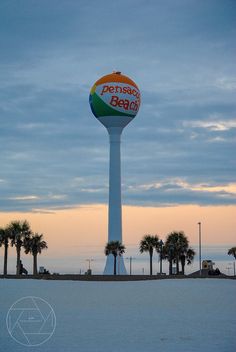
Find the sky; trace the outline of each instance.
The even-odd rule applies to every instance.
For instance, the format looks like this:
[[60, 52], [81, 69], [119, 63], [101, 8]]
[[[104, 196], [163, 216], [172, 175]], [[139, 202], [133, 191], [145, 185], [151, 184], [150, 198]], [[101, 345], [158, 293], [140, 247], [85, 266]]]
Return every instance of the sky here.
[[[137, 243], [144, 233], [158, 233], [161, 238], [174, 229], [185, 231], [193, 243], [197, 243], [197, 221], [204, 222], [206, 244], [234, 245], [235, 241], [236, 182], [235, 178], [236, 82], [235, 54], [236, 20], [236, 2], [229, 0], [174, 0], [98, 1], [28, 1], [8, 1], [2, 0], [0, 4], [0, 41], [1, 45], [0, 66], [0, 146], [0, 226], [5, 226], [10, 220], [30, 218], [34, 231], [43, 232], [52, 246], [47, 252], [52, 255], [58, 246], [58, 235], [62, 243], [68, 240], [74, 248], [81, 243], [103, 245], [107, 235], [108, 172], [109, 153], [107, 132], [92, 114], [88, 101], [90, 88], [98, 78], [117, 69], [132, 78], [139, 86], [143, 98], [139, 114], [124, 131], [122, 138], [122, 190], [124, 209], [123, 239], [127, 243]], [[87, 222], [82, 221], [85, 211]]]

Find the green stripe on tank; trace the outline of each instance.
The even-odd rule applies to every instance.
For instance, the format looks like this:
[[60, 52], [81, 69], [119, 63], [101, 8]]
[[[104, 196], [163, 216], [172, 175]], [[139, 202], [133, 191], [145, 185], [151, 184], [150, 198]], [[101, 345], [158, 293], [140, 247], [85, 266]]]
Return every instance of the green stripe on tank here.
[[92, 96], [92, 105], [95, 113], [97, 117], [106, 116], [122, 116], [135, 117], [135, 115], [120, 112], [114, 109], [109, 106], [95, 93]]

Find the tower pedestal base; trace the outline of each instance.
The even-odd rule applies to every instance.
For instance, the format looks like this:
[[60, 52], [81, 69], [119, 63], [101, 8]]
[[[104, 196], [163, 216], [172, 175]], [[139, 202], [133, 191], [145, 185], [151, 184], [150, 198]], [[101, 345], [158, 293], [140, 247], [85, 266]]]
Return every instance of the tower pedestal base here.
[[[114, 256], [111, 254], [107, 256], [105, 268], [103, 274], [106, 275], [113, 275], [114, 273]], [[127, 275], [127, 272], [125, 267], [124, 262], [123, 256], [117, 256], [116, 269], [116, 274], [119, 275]]]

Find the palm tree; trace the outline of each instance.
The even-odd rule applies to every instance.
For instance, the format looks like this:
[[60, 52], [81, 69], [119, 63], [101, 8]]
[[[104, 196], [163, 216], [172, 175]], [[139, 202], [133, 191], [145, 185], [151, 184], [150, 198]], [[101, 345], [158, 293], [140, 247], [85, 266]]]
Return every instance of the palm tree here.
[[120, 257], [124, 252], [125, 254], [125, 247], [121, 242], [117, 241], [111, 241], [109, 242], [108, 242], [105, 248], [105, 255], [107, 256], [111, 254], [114, 256], [114, 275], [116, 275], [116, 263], [118, 254]]
[[173, 267], [173, 261], [176, 265], [176, 273], [179, 274], [179, 263], [182, 257], [182, 260], [183, 264], [182, 269], [185, 264], [185, 255], [189, 247], [189, 243], [187, 238], [184, 233], [185, 232], [179, 231], [181, 232], [172, 231], [167, 237], [164, 248], [165, 258], [168, 259], [169, 263], [169, 275], [172, 275]]
[[[236, 247], [233, 247], [228, 250], [228, 255], [233, 255], [233, 256], [235, 259], [236, 261]], [[234, 277], [235, 275], [235, 261], [234, 263]]]
[[194, 258], [194, 257], [196, 253], [193, 249], [189, 247], [186, 251], [187, 252], [183, 252], [180, 256], [180, 259], [182, 270], [181, 270], [183, 275], [185, 275], [185, 269], [186, 259], [187, 261], [187, 265], [189, 265], [193, 262]]
[[6, 275], [7, 275], [7, 266], [8, 256], [9, 238], [9, 231], [8, 233], [7, 228], [0, 228], [0, 247], [3, 246], [4, 246], [4, 263], [3, 274]]
[[11, 240], [11, 245], [16, 247], [17, 258], [16, 273], [18, 275], [20, 275], [20, 264], [21, 248], [23, 245], [24, 240], [29, 237], [30, 237], [31, 233], [31, 231], [29, 223], [25, 220], [26, 221], [13, 221], [8, 225], [7, 230], [9, 233]]
[[43, 239], [43, 234], [40, 234], [36, 233], [28, 237], [26, 237], [23, 244], [25, 251], [26, 254], [31, 253], [33, 256], [33, 275], [37, 275], [38, 272], [37, 267], [37, 258], [38, 254], [41, 254], [42, 250], [47, 249], [47, 244]]
[[235, 259], [236, 261], [236, 247], [233, 247], [228, 250], [228, 255], [232, 255]]
[[147, 235], [146, 234], [140, 242], [140, 253], [148, 252], [150, 257], [150, 275], [152, 275], [152, 264], [153, 254], [154, 250], [159, 251], [160, 245], [158, 236]]

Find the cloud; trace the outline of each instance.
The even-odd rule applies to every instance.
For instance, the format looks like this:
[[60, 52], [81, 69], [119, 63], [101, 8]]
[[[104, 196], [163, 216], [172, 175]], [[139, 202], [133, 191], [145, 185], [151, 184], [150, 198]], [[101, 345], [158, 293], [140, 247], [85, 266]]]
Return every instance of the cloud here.
[[190, 126], [194, 128], [204, 128], [209, 130], [210, 131], [227, 131], [231, 129], [236, 128], [236, 119], [232, 119], [230, 120], [215, 120], [201, 121], [203, 120], [197, 121], [185, 121], [184, 124], [186, 126]]
[[[88, 102], [89, 89], [97, 79], [116, 68], [135, 79], [140, 87], [142, 94], [142, 104], [139, 114], [123, 132], [122, 141], [122, 179], [124, 191], [124, 201], [128, 204], [223, 204], [235, 204], [234, 195], [226, 188], [216, 191], [210, 191], [210, 187], [227, 187], [235, 181], [234, 151], [235, 147], [235, 65], [232, 50], [235, 39], [235, 26], [232, 14], [232, 4], [216, 2], [213, 9], [211, 2], [198, 3], [181, 0], [178, 5], [173, 2], [151, 1], [147, 4], [142, 0], [127, 2], [122, 0], [118, 3], [99, 1], [99, 8], [88, 2], [60, 2], [56, 7], [53, 0], [48, 6], [27, 5], [27, 9], [15, 2], [7, 6], [1, 3], [0, 20], [0, 38], [3, 44], [0, 66], [1, 78], [0, 86], [1, 154], [0, 186], [2, 210], [49, 209], [94, 203], [108, 203], [108, 170], [109, 160], [108, 137], [104, 128], [92, 115]], [[209, 185], [209, 189], [196, 189], [197, 185]], [[125, 7], [126, 11], [120, 16], [120, 9]]]
[[[236, 184], [196, 184], [187, 182], [186, 179], [173, 178], [149, 184], [123, 185], [123, 192], [124, 204], [132, 205], [155, 206], [173, 206], [179, 204], [219, 205], [225, 205], [236, 204]], [[25, 211], [29, 210], [34, 212], [50, 210], [67, 209], [92, 203], [97, 204], [106, 203], [108, 199], [108, 187], [100, 187], [96, 186], [88, 187], [72, 187], [68, 189], [66, 194], [54, 194], [28, 195], [3, 198], [1, 203], [5, 206], [0, 210], [6, 211], [12, 208]]]
[[218, 78], [216, 81], [216, 86], [223, 90], [234, 91], [235, 91], [236, 87], [236, 79], [234, 78], [225, 77], [223, 78]]
[[28, 195], [26, 196], [22, 196], [10, 197], [9, 200], [18, 201], [34, 201], [40, 199], [40, 197], [33, 195]]
[[210, 138], [209, 137], [208, 142], [213, 143], [223, 142], [227, 142], [227, 139], [220, 137], [212, 137], [214, 138]]
[[191, 184], [183, 179], [169, 179], [158, 183], [141, 185], [128, 187], [127, 192], [132, 199], [141, 199], [142, 197], [154, 205], [170, 206], [171, 205], [191, 203], [194, 204], [206, 205], [221, 204], [236, 204], [236, 184], [221, 185], [201, 184]]

